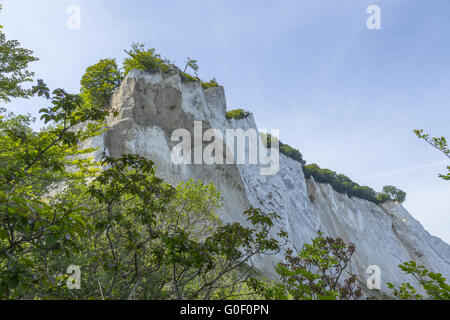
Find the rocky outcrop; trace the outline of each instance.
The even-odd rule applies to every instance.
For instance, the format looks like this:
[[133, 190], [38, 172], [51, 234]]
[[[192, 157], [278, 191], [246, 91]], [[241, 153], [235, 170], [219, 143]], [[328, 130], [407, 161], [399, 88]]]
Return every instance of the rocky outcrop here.
[[[276, 227], [289, 232], [289, 246], [298, 248], [315, 236], [315, 231], [320, 230], [331, 237], [339, 237], [356, 245], [356, 252], [350, 270], [364, 282], [367, 277], [366, 270], [369, 265], [379, 265], [382, 283], [391, 282], [396, 284], [409, 280], [397, 266], [401, 261], [416, 260], [450, 279], [450, 245], [431, 235], [398, 203], [390, 202], [380, 205], [335, 192], [330, 185], [317, 183], [312, 179], [306, 181], [300, 164], [280, 153], [280, 171], [274, 175], [260, 175], [261, 165], [229, 164], [218, 165], [196, 164], [174, 164], [171, 160], [171, 151], [176, 143], [171, 141], [171, 135], [174, 130], [183, 128], [194, 134], [194, 121], [201, 121], [204, 129], [215, 128], [224, 133], [226, 129], [257, 129], [252, 115], [240, 120], [225, 119], [226, 101], [223, 87], [204, 89], [196, 82], [183, 82], [178, 72], [166, 73], [151, 73], [132, 70], [113, 95], [110, 107], [118, 112], [118, 116], [107, 120], [108, 131], [88, 142], [92, 146], [100, 148], [94, 156], [99, 157], [102, 152], [114, 157], [127, 153], [139, 154], [155, 162], [158, 176], [173, 184], [191, 178], [213, 183], [221, 193], [224, 205], [219, 215], [226, 222], [245, 222], [242, 212], [253, 206], [268, 212], [277, 212], [281, 217]], [[269, 276], [274, 276], [273, 264], [283, 259], [280, 255], [258, 257], [254, 262], [257, 268]]]

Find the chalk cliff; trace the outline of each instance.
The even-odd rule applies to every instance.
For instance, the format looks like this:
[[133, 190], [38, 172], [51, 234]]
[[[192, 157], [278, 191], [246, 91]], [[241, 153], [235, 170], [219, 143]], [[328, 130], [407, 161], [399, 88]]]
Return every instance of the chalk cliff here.
[[[306, 181], [300, 164], [280, 153], [280, 169], [276, 175], [260, 175], [260, 165], [176, 165], [171, 160], [171, 150], [176, 143], [170, 141], [172, 132], [181, 127], [193, 132], [195, 121], [202, 121], [204, 129], [215, 128], [223, 132], [227, 129], [257, 129], [252, 114], [241, 120], [225, 119], [226, 101], [223, 87], [203, 89], [198, 82], [183, 82], [178, 72], [164, 73], [158, 72], [152, 73], [132, 70], [113, 95], [110, 107], [118, 112], [118, 116], [107, 120], [108, 131], [89, 142], [90, 146], [99, 147], [96, 158], [104, 151], [110, 156], [119, 156], [125, 153], [135, 153], [155, 161], [158, 176], [173, 184], [191, 178], [213, 183], [221, 193], [224, 205], [219, 216], [226, 222], [236, 221], [244, 222], [243, 212], [251, 205], [267, 212], [277, 212], [281, 217], [276, 227], [288, 232], [290, 245], [298, 248], [315, 236], [315, 232], [319, 229], [327, 235], [341, 238], [356, 245], [356, 250], [350, 270], [364, 282], [367, 277], [366, 270], [369, 265], [379, 265], [381, 272], [382, 290], [386, 290], [385, 282], [397, 283], [410, 281], [397, 266], [401, 262], [414, 260], [429, 267], [433, 271], [442, 273], [446, 278], [450, 279], [450, 246], [438, 238], [431, 235], [399, 204], [391, 201], [381, 205], [335, 192], [330, 185], [317, 183], [312, 179]], [[274, 276], [273, 265], [284, 258], [281, 254], [277, 256], [265, 256], [257, 258], [254, 265], [267, 276]]]

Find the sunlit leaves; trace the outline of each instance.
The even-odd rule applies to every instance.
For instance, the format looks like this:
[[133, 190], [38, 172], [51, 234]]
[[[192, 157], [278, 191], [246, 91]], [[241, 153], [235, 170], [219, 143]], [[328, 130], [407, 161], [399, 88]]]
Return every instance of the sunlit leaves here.
[[438, 300], [450, 300], [450, 285], [446, 283], [446, 279], [439, 273], [430, 272], [424, 265], [419, 265], [414, 261], [410, 261], [399, 265], [399, 268], [406, 274], [410, 275], [419, 283], [426, 295], [419, 294], [417, 289], [409, 283], [402, 283], [398, 289], [392, 283], [388, 283], [388, 287], [393, 291], [394, 296], [400, 299], [413, 300], [427, 299]]
[[156, 52], [155, 48], [148, 49], [142, 44], [137, 43], [133, 43], [131, 49], [125, 52], [128, 56], [124, 59], [123, 64], [124, 74], [127, 75], [131, 70], [135, 69], [147, 71], [161, 71], [166, 72], [170, 70], [174, 67], [168, 60], [164, 59], [158, 54]]
[[81, 80], [81, 96], [86, 104], [92, 107], [103, 108], [107, 106], [114, 91], [120, 84], [122, 80], [122, 76], [117, 66], [115, 59], [101, 59], [98, 63], [87, 68], [87, 69]]
[[341, 239], [334, 239], [329, 237], [325, 237], [319, 232], [318, 236], [312, 240], [312, 243], [307, 243], [294, 255], [292, 250], [287, 251], [284, 263], [280, 263], [276, 266], [276, 270], [281, 279], [281, 282], [266, 283], [259, 280], [253, 279], [249, 280], [249, 285], [266, 299], [320, 300], [351, 299], [362, 299], [362, 290], [356, 284], [356, 277], [352, 275], [348, 278], [341, 281], [341, 277], [343, 273], [350, 261], [355, 249], [354, 244], [347, 244]]
[[21, 97], [24, 98], [29, 97], [31, 93], [30, 90], [24, 89], [20, 86], [24, 83], [32, 81], [34, 73], [28, 70], [28, 66], [30, 63], [38, 60], [36, 57], [32, 56], [33, 51], [21, 48], [19, 42], [15, 40], [7, 40], [5, 34], [0, 30], [0, 101], [9, 102], [11, 98]]
[[[423, 129], [417, 130], [417, 129], [413, 131], [419, 139], [422, 139], [435, 148], [440, 151], [449, 158], [450, 158], [450, 149], [448, 148], [448, 144], [446, 138], [444, 137], [430, 137], [429, 134], [425, 134]], [[439, 175], [439, 177], [445, 180], [450, 180], [450, 166], [447, 166], [448, 171], [449, 171], [446, 175], [442, 174]]]

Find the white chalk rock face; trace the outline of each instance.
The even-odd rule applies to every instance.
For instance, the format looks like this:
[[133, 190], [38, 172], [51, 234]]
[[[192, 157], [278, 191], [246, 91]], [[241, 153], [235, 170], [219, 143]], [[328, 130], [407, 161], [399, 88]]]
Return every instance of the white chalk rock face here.
[[[227, 129], [257, 129], [252, 114], [241, 120], [225, 119], [226, 101], [223, 87], [204, 89], [198, 82], [183, 82], [178, 72], [164, 73], [152, 73], [132, 70], [113, 95], [110, 107], [119, 112], [118, 116], [107, 120], [108, 131], [90, 141], [91, 145], [99, 148], [95, 155], [99, 158], [102, 152], [114, 157], [129, 153], [138, 154], [155, 162], [157, 175], [173, 184], [192, 178], [213, 183], [221, 193], [224, 205], [219, 215], [226, 222], [245, 222], [245, 217], [241, 214], [251, 206], [261, 209], [266, 212], [276, 212], [281, 216], [274, 231], [285, 230], [289, 235], [289, 246], [299, 248], [314, 237], [319, 230], [332, 237], [338, 237], [355, 244], [356, 249], [350, 269], [364, 284], [369, 275], [365, 273], [369, 265], [380, 266], [382, 289], [386, 291], [385, 282], [397, 284], [408, 281], [414, 283], [413, 279], [406, 277], [397, 265], [405, 261], [414, 260], [450, 279], [450, 246], [438, 238], [431, 235], [398, 203], [389, 202], [379, 206], [371, 202], [338, 193], [329, 185], [316, 183], [313, 179], [306, 180], [300, 163], [280, 154], [279, 171], [274, 175], [261, 175], [261, 165], [237, 164], [174, 164], [171, 158], [172, 148], [180, 142], [171, 142], [173, 130], [184, 128], [194, 135], [194, 121], [202, 121], [203, 131], [212, 128], [220, 130], [224, 136]], [[275, 277], [274, 265], [283, 259], [283, 253], [275, 256], [261, 256], [254, 260], [255, 267], [269, 277]]]

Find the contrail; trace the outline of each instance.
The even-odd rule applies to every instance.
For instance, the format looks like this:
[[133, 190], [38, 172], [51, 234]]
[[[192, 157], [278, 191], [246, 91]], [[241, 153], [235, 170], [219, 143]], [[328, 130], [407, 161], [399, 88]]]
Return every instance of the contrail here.
[[450, 163], [446, 160], [442, 161], [440, 161], [411, 167], [400, 169], [389, 171], [383, 172], [370, 176], [366, 176], [363, 178], [367, 179], [381, 177], [391, 176], [408, 172], [415, 171], [427, 168], [443, 165], [448, 164], [446, 165], [450, 165]]

